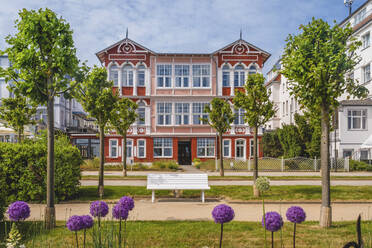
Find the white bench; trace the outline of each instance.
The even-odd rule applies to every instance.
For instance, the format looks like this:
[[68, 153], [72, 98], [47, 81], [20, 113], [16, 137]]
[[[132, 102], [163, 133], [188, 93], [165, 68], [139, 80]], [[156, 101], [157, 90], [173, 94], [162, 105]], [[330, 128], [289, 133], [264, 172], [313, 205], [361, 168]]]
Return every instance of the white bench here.
[[147, 189], [152, 191], [152, 202], [156, 201], [155, 200], [155, 190], [201, 190], [202, 192], [201, 199], [204, 204], [205, 201], [204, 190], [209, 190], [210, 188], [208, 185], [208, 174], [147, 174]]

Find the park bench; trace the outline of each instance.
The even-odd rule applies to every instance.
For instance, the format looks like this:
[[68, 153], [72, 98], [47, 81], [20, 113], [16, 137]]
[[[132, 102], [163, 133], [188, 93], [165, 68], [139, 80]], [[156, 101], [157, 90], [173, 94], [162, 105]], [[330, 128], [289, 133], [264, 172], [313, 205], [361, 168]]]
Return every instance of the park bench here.
[[155, 190], [201, 190], [201, 199], [204, 204], [205, 201], [204, 190], [209, 190], [210, 188], [208, 184], [208, 174], [147, 174], [147, 189], [152, 191], [152, 202], [156, 201], [155, 200]]

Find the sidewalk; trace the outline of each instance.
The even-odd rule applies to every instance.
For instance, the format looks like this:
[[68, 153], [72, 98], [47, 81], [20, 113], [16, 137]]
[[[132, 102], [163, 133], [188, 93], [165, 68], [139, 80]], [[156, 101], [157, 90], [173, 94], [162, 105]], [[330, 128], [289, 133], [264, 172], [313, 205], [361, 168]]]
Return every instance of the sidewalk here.
[[[130, 214], [130, 220], [191, 220], [195, 221], [206, 220], [212, 220], [211, 213], [214, 207], [219, 204], [224, 203], [229, 205], [235, 210], [235, 221], [261, 221], [262, 213], [262, 204], [252, 203], [217, 202], [217, 201], [203, 203], [197, 202], [195, 198], [192, 202], [185, 199], [162, 199], [160, 198], [158, 202], [152, 203], [150, 199], [140, 199], [135, 201], [135, 208]], [[371, 211], [372, 203], [333, 203], [332, 207], [333, 213], [332, 221], [355, 221], [360, 213], [362, 214], [362, 220], [371, 220]], [[285, 203], [281, 204], [277, 203], [265, 203], [266, 211], [276, 211], [282, 214], [284, 220], [286, 220], [285, 215], [286, 209], [293, 205], [298, 205], [304, 208], [308, 221], [319, 221], [320, 203], [301, 203], [291, 204]], [[56, 204], [56, 216], [57, 220], [66, 221], [70, 215], [78, 215], [89, 214], [89, 203], [77, 203], [75, 204]], [[44, 209], [45, 205], [39, 204], [30, 204], [31, 210], [31, 216], [30, 220], [39, 220], [43, 219]], [[111, 211], [113, 204], [109, 204], [110, 210], [107, 218], [111, 220]]]

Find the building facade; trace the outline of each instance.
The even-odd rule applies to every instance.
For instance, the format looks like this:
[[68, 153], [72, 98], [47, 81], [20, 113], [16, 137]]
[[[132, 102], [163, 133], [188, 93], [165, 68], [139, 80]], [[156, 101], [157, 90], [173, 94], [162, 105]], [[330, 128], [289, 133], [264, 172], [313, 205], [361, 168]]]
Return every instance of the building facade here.
[[[204, 111], [204, 107], [215, 97], [228, 99], [233, 109], [232, 99], [236, 90], [243, 90], [247, 75], [253, 73], [261, 73], [265, 61], [269, 58], [270, 54], [245, 41], [240, 39], [212, 53], [159, 53], [152, 51], [130, 39], [126, 38], [96, 54], [103, 66], [107, 68], [109, 80], [114, 82], [113, 90], [123, 97], [127, 97], [139, 104], [138, 113], [141, 118], [128, 130], [127, 152], [128, 160], [134, 162], [150, 162], [155, 160], [172, 159], [183, 165], [190, 165], [195, 158], [202, 159], [213, 159], [217, 152], [216, 132], [207, 124], [200, 119], [209, 116]], [[230, 130], [223, 136], [223, 152], [225, 157], [246, 160], [252, 155], [252, 131], [243, 120], [244, 110], [234, 110], [237, 116]], [[121, 162], [123, 157], [123, 138], [111, 131], [105, 139], [105, 154], [106, 162]], [[90, 135], [80, 135], [72, 135], [74, 143], [97, 141], [97, 137]]]

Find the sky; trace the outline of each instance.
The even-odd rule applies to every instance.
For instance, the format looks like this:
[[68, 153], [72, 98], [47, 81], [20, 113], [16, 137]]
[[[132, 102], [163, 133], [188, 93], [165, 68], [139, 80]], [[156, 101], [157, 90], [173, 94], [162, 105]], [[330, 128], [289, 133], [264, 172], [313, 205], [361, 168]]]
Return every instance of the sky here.
[[[18, 11], [23, 8], [29, 9], [50, 8], [65, 19], [71, 26], [78, 57], [83, 61], [87, 61], [90, 66], [99, 63], [95, 53], [125, 38], [126, 29], [128, 28], [129, 38], [156, 52], [166, 52], [211, 53], [238, 39], [242, 29], [242, 38], [256, 46], [272, 54], [264, 66], [263, 73], [267, 72], [279, 58], [285, 45], [285, 40], [288, 34], [296, 34], [300, 24], [306, 24], [310, 22], [312, 17], [321, 18], [329, 22], [341, 22], [348, 14], [348, 10], [344, 5], [343, 0], [216, 0], [0, 0], [0, 51], [6, 47], [5, 37], [16, 32], [14, 22], [18, 17]], [[353, 7], [354, 11], [367, 0], [354, 0]]]

